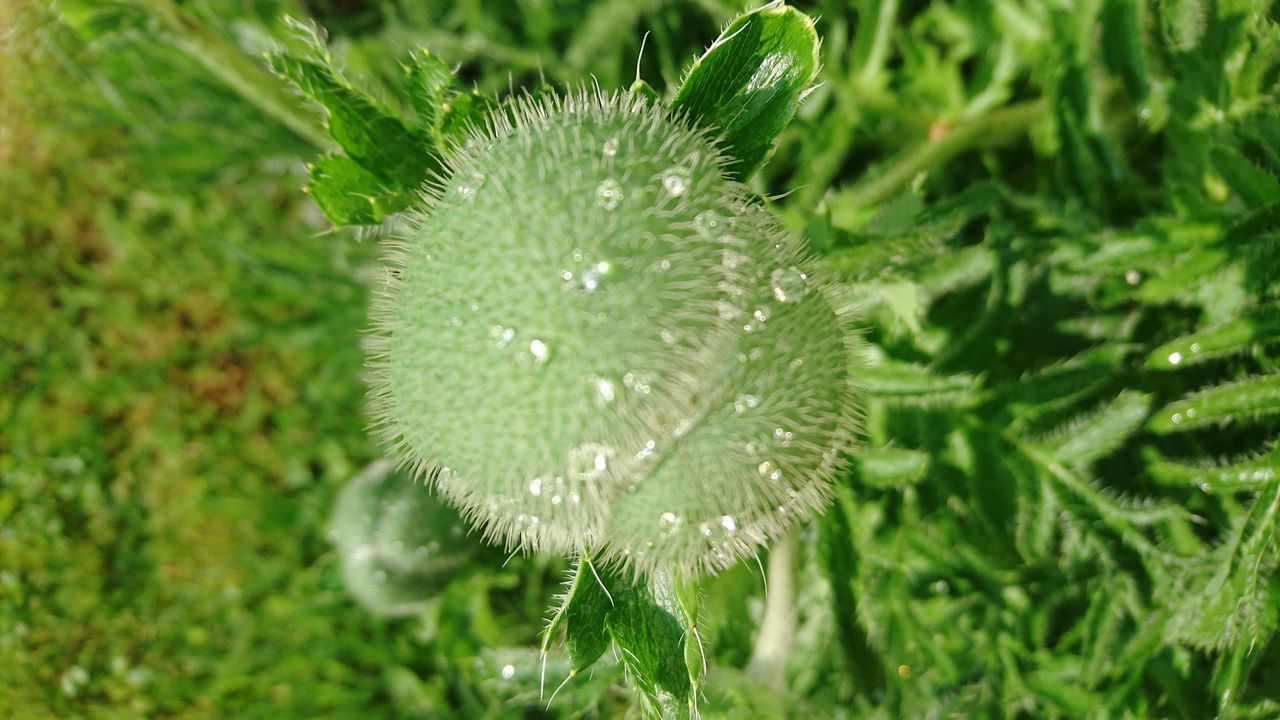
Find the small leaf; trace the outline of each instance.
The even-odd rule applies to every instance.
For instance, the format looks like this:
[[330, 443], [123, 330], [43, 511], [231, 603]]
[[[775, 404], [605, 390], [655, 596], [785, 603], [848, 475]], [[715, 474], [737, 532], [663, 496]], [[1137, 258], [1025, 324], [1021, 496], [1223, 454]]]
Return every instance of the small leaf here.
[[1150, 368], [1167, 370], [1189, 366], [1209, 360], [1247, 352], [1254, 344], [1273, 344], [1280, 341], [1280, 306], [1272, 304], [1247, 310], [1243, 316], [1178, 338], [1162, 345], [1151, 352], [1145, 364]]
[[341, 155], [331, 155], [321, 159], [311, 166], [306, 189], [329, 221], [335, 225], [372, 225], [380, 223], [389, 215], [406, 207], [414, 196], [410, 193], [400, 192], [388, 187], [384, 181], [366, 170], [348, 157]]
[[623, 663], [648, 705], [662, 713], [662, 717], [691, 716], [706, 663], [697, 629], [697, 585], [678, 584], [667, 575], [653, 577], [647, 586], [629, 583], [607, 567], [584, 556], [579, 559], [562, 604], [543, 635], [542, 652], [547, 654], [558, 630], [564, 628], [572, 678], [593, 665], [604, 653], [612, 640], [617, 646]]
[[610, 636], [618, 646], [621, 658], [650, 707], [659, 711], [663, 718], [691, 716], [694, 689], [685, 660], [685, 643], [693, 637], [683, 614], [678, 608], [674, 585], [670, 579], [655, 578], [651, 587], [619, 585], [614, 598], [614, 607], [607, 616], [606, 623]]
[[1271, 577], [1276, 562], [1274, 536], [1277, 516], [1280, 511], [1280, 483], [1272, 481], [1253, 504], [1247, 516], [1239, 521], [1224, 543], [1184, 567], [1176, 591], [1168, 596], [1173, 602], [1174, 614], [1165, 630], [1169, 638], [1203, 649], [1220, 650], [1241, 642], [1247, 645], [1269, 638], [1275, 629], [1280, 606]]
[[921, 451], [901, 448], [882, 447], [875, 449], [865, 449], [859, 452], [857, 462], [859, 477], [866, 484], [877, 487], [898, 487], [914, 484], [923, 479], [929, 465], [929, 454]]
[[1194, 485], [1206, 492], [1231, 492], [1256, 491], [1263, 485], [1280, 477], [1280, 449], [1274, 449], [1268, 453], [1259, 457], [1225, 464], [1211, 465], [1190, 464], [1174, 462], [1155, 455], [1148, 458], [1146, 472], [1151, 479], [1163, 485], [1185, 486]]
[[429, 128], [438, 128], [453, 84], [454, 74], [441, 58], [424, 49], [411, 54], [410, 63], [405, 69], [408, 79], [408, 90], [411, 102], [418, 117], [419, 124]]
[[[311, 56], [302, 57], [282, 52], [267, 55], [270, 68], [324, 108], [328, 116], [328, 132], [348, 157], [328, 157], [315, 164], [308, 188], [327, 218], [336, 225], [373, 224], [408, 206], [428, 176], [442, 168], [437, 140], [427, 128], [415, 126], [396, 116], [342, 78], [332, 65], [318, 30], [294, 22], [294, 27], [311, 50]], [[414, 56], [415, 64], [409, 68], [414, 102], [419, 113], [434, 113], [426, 88], [440, 84], [438, 60], [424, 54]]]
[[1085, 466], [1115, 450], [1130, 438], [1146, 418], [1150, 407], [1150, 401], [1146, 396], [1136, 392], [1126, 391], [1099, 409], [1077, 419], [1055, 432], [1053, 436], [1041, 442], [1057, 461], [1072, 466]]
[[614, 606], [605, 578], [617, 584], [605, 568], [595, 568], [589, 558], [583, 557], [578, 562], [561, 605], [544, 634], [541, 651], [547, 653], [557, 630], [563, 626], [566, 634], [566, 644], [570, 660], [571, 672], [575, 674], [591, 666], [607, 649], [610, 641], [605, 625], [605, 618]]
[[1103, 57], [1109, 69], [1121, 78], [1130, 100], [1135, 103], [1142, 102], [1147, 96], [1149, 89], [1142, 49], [1142, 30], [1139, 3], [1134, 0], [1107, 0], [1103, 7], [1100, 20]]
[[1249, 421], [1260, 417], [1280, 414], [1280, 375], [1267, 375], [1215, 386], [1191, 395], [1184, 399], [1170, 404], [1154, 414], [1146, 426], [1153, 432], [1164, 434], [1203, 427], [1214, 424], [1232, 421]]
[[730, 173], [740, 180], [754, 173], [767, 158], [777, 137], [793, 117], [803, 96], [811, 87], [819, 68], [819, 41], [812, 18], [778, 0], [740, 16], [727, 26], [713, 45], [696, 61], [680, 87], [673, 102], [673, 109], [687, 114], [699, 124], [719, 129], [726, 153], [737, 160]]
[[980, 383], [975, 377], [967, 375], [936, 375], [925, 367], [906, 363], [886, 362], [872, 367], [858, 368], [857, 373], [870, 398], [897, 405], [916, 406], [964, 406], [977, 402]]

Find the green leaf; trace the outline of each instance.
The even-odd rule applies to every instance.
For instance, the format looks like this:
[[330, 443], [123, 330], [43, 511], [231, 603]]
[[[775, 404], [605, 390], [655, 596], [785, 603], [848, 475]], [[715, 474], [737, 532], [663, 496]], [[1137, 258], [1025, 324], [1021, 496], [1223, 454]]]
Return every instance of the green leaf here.
[[619, 585], [614, 598], [614, 607], [606, 618], [606, 626], [620, 653], [623, 662], [646, 701], [651, 714], [665, 718], [693, 716], [696, 686], [691, 679], [685, 656], [686, 642], [694, 641], [692, 632], [680, 607], [673, 581], [666, 579], [656, 579], [651, 587]]
[[778, 0], [740, 16], [727, 26], [713, 45], [694, 64], [679, 89], [673, 102], [674, 109], [686, 114], [699, 124], [718, 129], [726, 154], [738, 161], [731, 167], [731, 174], [740, 179], [750, 177], [766, 160], [776, 139], [793, 117], [803, 96], [811, 87], [819, 68], [819, 41], [812, 18]]
[[1041, 443], [1058, 462], [1073, 466], [1085, 466], [1115, 450], [1130, 438], [1146, 418], [1150, 407], [1150, 399], [1141, 393], [1126, 391], [1099, 409], [1081, 417], [1055, 432], [1053, 436]]
[[1153, 415], [1147, 426], [1153, 432], [1164, 434], [1203, 427], [1230, 421], [1244, 422], [1265, 416], [1280, 414], [1280, 375], [1265, 375], [1236, 382], [1213, 386], [1168, 405]]
[[571, 673], [575, 674], [591, 666], [607, 649], [610, 641], [605, 626], [605, 618], [615, 605], [604, 579], [617, 583], [605, 568], [597, 569], [588, 558], [582, 557], [574, 569], [567, 591], [556, 614], [544, 633], [542, 644], [542, 652], [547, 653], [556, 633], [562, 626], [565, 630], [566, 644], [570, 660]]
[[916, 406], [964, 406], [978, 402], [981, 382], [971, 375], [936, 375], [923, 366], [894, 362], [885, 362], [875, 366], [855, 369], [857, 376], [864, 385], [869, 398], [881, 400], [895, 405]]
[[366, 170], [347, 156], [330, 154], [309, 167], [308, 183], [304, 191], [310, 194], [330, 222], [335, 225], [372, 225], [380, 223], [389, 215], [406, 207], [412, 199], [412, 194], [392, 189], [380, 178]]
[[609, 569], [584, 556], [579, 559], [560, 607], [543, 635], [542, 652], [547, 653], [558, 631], [563, 627], [570, 661], [570, 679], [593, 665], [604, 653], [611, 641], [616, 644], [623, 663], [641, 694], [645, 706], [662, 717], [688, 717], [694, 714], [696, 692], [700, 686], [706, 662], [697, 628], [697, 586], [692, 584], [680, 585], [666, 575], [653, 578], [648, 586], [630, 583]]
[[1178, 581], [1178, 590], [1168, 596], [1174, 603], [1175, 612], [1166, 630], [1171, 638], [1202, 649], [1220, 650], [1240, 642], [1248, 644], [1267, 639], [1275, 630], [1280, 604], [1271, 575], [1275, 567], [1275, 527], [1280, 508], [1280, 484], [1273, 480], [1253, 504], [1247, 516], [1239, 521], [1224, 543], [1187, 565]]
[[454, 74], [439, 56], [432, 54], [427, 48], [411, 54], [409, 64], [405, 69], [410, 100], [417, 115], [419, 124], [429, 128], [438, 128], [454, 81]]
[[1174, 462], [1154, 454], [1147, 458], [1146, 473], [1151, 479], [1164, 485], [1185, 486], [1195, 485], [1205, 492], [1231, 492], [1256, 491], [1263, 485], [1280, 477], [1280, 449], [1273, 449], [1268, 453], [1255, 458], [1230, 463], [1210, 465]]
[[879, 487], [897, 487], [914, 484], [923, 479], [929, 465], [929, 454], [921, 451], [901, 448], [884, 447], [873, 449], [865, 449], [859, 452], [857, 459], [860, 479], [869, 485]]
[[1142, 33], [1139, 3], [1135, 0], [1106, 0], [1100, 19], [1103, 56], [1110, 70], [1119, 76], [1131, 101], [1138, 103], [1145, 99], [1149, 89], [1142, 49]]
[[339, 79], [331, 68], [318, 62], [278, 53], [269, 56], [270, 67], [278, 74], [292, 82], [298, 89], [323, 106], [328, 113], [329, 132], [346, 153], [363, 168], [386, 181], [406, 190], [416, 189], [426, 177], [429, 171], [441, 167], [427, 133], [409, 125], [378, 105], [370, 98]]
[[1280, 341], [1280, 306], [1272, 304], [1247, 310], [1241, 317], [1177, 338], [1162, 345], [1151, 352], [1146, 361], [1147, 368], [1167, 370], [1194, 365], [1209, 360], [1244, 353], [1257, 344], [1274, 344]]
[[335, 225], [372, 225], [412, 204], [427, 177], [443, 168], [439, 153], [442, 135], [438, 127], [449, 119], [446, 94], [453, 77], [441, 61], [425, 51], [413, 55], [407, 69], [411, 101], [424, 125], [420, 126], [401, 119], [366, 94], [355, 89], [333, 66], [319, 30], [293, 21], [292, 27], [310, 51], [306, 56], [277, 51], [266, 57], [271, 70], [294, 85], [301, 92], [326, 110], [328, 132], [347, 156], [326, 157], [313, 166], [307, 188], [328, 219]]

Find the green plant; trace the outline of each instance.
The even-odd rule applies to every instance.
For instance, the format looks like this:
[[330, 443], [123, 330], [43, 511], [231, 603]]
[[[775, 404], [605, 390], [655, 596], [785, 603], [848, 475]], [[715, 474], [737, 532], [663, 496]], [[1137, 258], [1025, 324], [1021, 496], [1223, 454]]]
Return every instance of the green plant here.
[[[493, 191], [492, 170], [481, 188], [453, 169], [486, 160], [484, 141], [555, 136], [579, 120], [560, 103], [605, 104], [544, 86], [576, 87], [590, 71], [611, 89], [631, 80], [644, 31], [652, 31], [638, 74], [668, 81], [665, 94], [641, 84], [604, 98], [710, 139], [725, 159], [716, 183], [741, 183], [812, 257], [799, 264], [841, 311], [858, 305], [865, 347], [860, 445], [830, 484], [827, 510], [768, 543], [767, 595], [749, 559], [710, 576], [614, 562], [602, 531], [582, 545], [550, 543], [578, 555], [562, 600], [540, 639], [545, 580], [561, 568], [541, 555], [500, 569], [483, 559], [412, 604], [416, 613], [387, 632], [413, 648], [381, 660], [393, 708], [437, 717], [618, 715], [625, 703], [607, 689], [625, 675], [649, 711], [710, 716], [1273, 717], [1277, 711], [1277, 415], [1277, 205], [1280, 201], [1280, 44], [1272, 3], [1218, 2], [807, 2], [826, 44], [817, 70], [812, 29], [792, 10], [794, 35], [748, 14], [682, 79], [710, 23], [731, 21], [737, 8], [715, 0], [512, 3], [505, 14], [478, 0], [394, 4], [361, 9], [360, 34], [337, 23], [332, 44], [303, 22], [268, 63], [322, 108], [330, 138], [317, 137], [305, 103], [275, 102], [279, 89], [254, 63], [218, 64], [218, 52], [263, 48], [263, 37], [217, 16], [211, 1], [181, 5], [228, 44], [185, 38], [182, 23], [159, 23], [161, 48], [133, 39], [127, 48], [187, 80], [180, 108], [230, 105], [237, 117], [272, 116], [254, 132], [222, 132], [231, 160], [298, 152], [299, 139], [324, 154], [310, 169], [306, 187], [329, 220], [401, 238], [420, 253], [436, 206], [464, 212], [463, 187]], [[185, 137], [161, 94], [108, 50], [92, 79], [119, 78], [144, 111], [88, 108], [138, 131], [153, 156], [223, 169], [209, 153], [164, 152]], [[755, 71], [773, 51], [806, 36], [811, 43], [784, 64], [795, 76], [755, 97]], [[475, 232], [477, 258], [519, 250], [510, 237]], [[126, 1], [122, 23], [184, 16]], [[510, 519], [490, 527], [514, 544], [546, 545], [547, 537], [502, 532]], [[411, 423], [425, 439], [436, 421], [413, 406]], [[367, 572], [354, 594], [378, 601], [376, 576]], [[405, 526], [380, 525], [377, 542], [396, 543]], [[536, 107], [552, 108], [546, 128], [526, 124]], [[422, 439], [406, 451], [415, 462], [436, 450]], [[476, 370], [498, 378], [487, 345]], [[428, 497], [407, 477], [393, 476], [414, 498]], [[403, 286], [383, 268], [369, 284]], [[510, 86], [528, 88], [529, 98], [500, 100]], [[394, 299], [385, 299], [383, 317], [394, 331]]]

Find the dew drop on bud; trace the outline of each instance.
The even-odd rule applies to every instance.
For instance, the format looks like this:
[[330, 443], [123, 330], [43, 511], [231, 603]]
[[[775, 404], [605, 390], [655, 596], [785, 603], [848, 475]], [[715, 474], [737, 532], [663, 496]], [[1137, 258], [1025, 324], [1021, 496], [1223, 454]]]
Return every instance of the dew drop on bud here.
[[540, 364], [546, 362], [549, 357], [549, 349], [545, 342], [539, 339], [535, 339], [530, 342], [529, 350], [535, 361]]
[[611, 211], [617, 208], [623, 199], [623, 195], [622, 188], [616, 180], [609, 178], [599, 183], [596, 189], [596, 194], [597, 204], [604, 209]]
[[683, 167], [675, 167], [667, 169], [663, 174], [662, 179], [663, 186], [669, 195], [676, 197], [683, 195], [689, 187], [690, 179], [690, 174], [688, 169]]
[[512, 341], [515, 335], [515, 328], [506, 327], [499, 325], [495, 325], [490, 330], [490, 337], [496, 347], [505, 347]]
[[696, 231], [702, 236], [713, 239], [721, 237], [726, 232], [726, 220], [713, 210], [706, 210], [695, 216], [694, 223]]
[[610, 452], [608, 447], [599, 443], [586, 443], [570, 451], [569, 462], [570, 476], [577, 480], [593, 480], [600, 477], [607, 469]]
[[486, 179], [485, 175], [475, 170], [465, 174], [458, 186], [458, 192], [462, 199], [469, 202], [475, 199]]
[[808, 292], [808, 276], [798, 268], [793, 266], [788, 268], [775, 270], [770, 277], [774, 296], [781, 302], [796, 302]]

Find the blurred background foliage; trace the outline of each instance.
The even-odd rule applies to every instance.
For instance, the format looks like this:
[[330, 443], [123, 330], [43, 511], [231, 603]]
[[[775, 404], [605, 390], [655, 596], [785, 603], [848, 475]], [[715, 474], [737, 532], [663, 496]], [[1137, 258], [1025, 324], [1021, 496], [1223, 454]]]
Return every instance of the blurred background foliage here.
[[[753, 186], [807, 239], [864, 310], [870, 345], [866, 447], [829, 513], [803, 534], [797, 632], [783, 696], [765, 692], [743, 674], [763, 608], [762, 578], [749, 563], [704, 583], [703, 630], [712, 660], [705, 714], [732, 717], [1276, 717], [1280, 712], [1277, 563], [1280, 274], [1280, 36], [1274, 4], [1255, 0], [868, 0], [793, 3], [821, 19], [823, 77]], [[318, 115], [266, 71], [262, 53], [293, 41], [281, 17], [312, 18], [327, 30], [335, 62], [383, 105], [405, 111], [402, 60], [424, 47], [457, 66], [461, 80], [489, 98], [545, 84], [627, 87], [637, 74], [664, 91], [742, 5], [724, 0], [192, 0], [0, 0], [0, 717], [55, 717], [614, 717], [630, 706], [612, 662], [568, 683], [549, 707], [539, 696], [538, 636], [568, 564], [557, 558], [503, 558], [451, 537], [411, 537], [378, 473], [378, 452], [364, 433], [361, 335], [377, 244], [331, 229], [303, 193], [304, 161], [327, 147]], [[376, 551], [352, 566], [349, 534], [367, 533]], [[567, 669], [553, 654], [545, 683], [558, 686]], [[430, 552], [401, 558], [395, 541]]]

